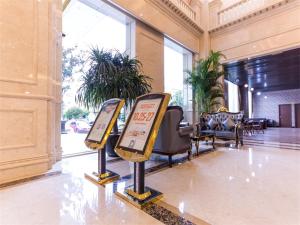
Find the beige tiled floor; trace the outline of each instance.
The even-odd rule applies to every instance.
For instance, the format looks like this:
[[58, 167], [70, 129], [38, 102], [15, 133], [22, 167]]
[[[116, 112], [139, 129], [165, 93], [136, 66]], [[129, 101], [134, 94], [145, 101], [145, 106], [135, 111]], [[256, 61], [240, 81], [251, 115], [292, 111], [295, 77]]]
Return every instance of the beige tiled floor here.
[[[62, 175], [45, 178], [6, 188], [0, 190], [0, 225], [51, 225], [66, 224], [70, 225], [83, 224], [105, 224], [109, 225], [114, 224], [161, 224], [160, 222], [144, 212], [124, 202], [116, 197], [113, 193], [112, 183], [105, 188], [98, 186], [84, 178], [84, 172], [96, 169], [95, 163], [97, 157], [96, 153], [91, 155], [69, 158], [63, 161], [61, 166], [63, 171]], [[126, 166], [124, 162], [113, 164], [112, 169], [117, 165], [124, 170], [125, 175], [129, 169], [128, 162]]]
[[[151, 174], [146, 177], [146, 184], [164, 193], [164, 201], [168, 204], [178, 208], [180, 212], [184, 212], [213, 224], [229, 225], [241, 224], [292, 225], [300, 224], [300, 151], [246, 146], [242, 149], [232, 149], [219, 147], [217, 151], [207, 153], [189, 162]], [[0, 225], [35, 224], [144, 224], [160, 224], [160, 222], [143, 212], [117, 198], [112, 192], [112, 185], [108, 185], [105, 189], [87, 180], [83, 176], [84, 172], [95, 170], [97, 154], [88, 155], [65, 159], [62, 164], [57, 166], [63, 169], [62, 175], [40, 179], [0, 190]], [[107, 168], [126, 176], [133, 168], [125, 161], [108, 164]], [[126, 183], [121, 183], [119, 188], [125, 187]], [[149, 162], [147, 166], [156, 165]]]
[[[164, 201], [178, 208], [183, 212], [187, 212], [212, 224], [228, 225], [239, 224], [260, 225], [258, 224], [287, 225], [296, 225], [300, 224], [300, 151], [286, 150], [277, 150], [261, 147], [253, 148], [245, 147], [239, 150], [224, 148], [220, 148], [215, 152], [203, 155], [199, 158], [151, 176], [147, 180], [149, 185], [155, 187], [164, 193]], [[163, 176], [165, 182], [161, 182]]]

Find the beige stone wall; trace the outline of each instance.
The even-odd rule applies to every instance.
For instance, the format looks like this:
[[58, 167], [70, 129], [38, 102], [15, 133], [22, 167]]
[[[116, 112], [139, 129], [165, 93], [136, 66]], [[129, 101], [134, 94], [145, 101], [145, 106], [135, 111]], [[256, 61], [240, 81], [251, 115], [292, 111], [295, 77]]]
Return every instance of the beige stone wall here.
[[152, 87], [152, 92], [164, 92], [164, 36], [160, 33], [154, 30], [148, 26], [142, 23], [137, 21], [136, 24], [135, 49], [136, 57], [142, 62], [143, 66], [143, 72], [149, 76], [153, 79], [151, 83]]
[[223, 28], [210, 34], [211, 49], [222, 51], [226, 56], [228, 61], [238, 60], [250, 57], [258, 56], [286, 49], [300, 47], [300, 0], [292, 1], [279, 7], [269, 10], [226, 28]]
[[2, 183], [42, 173], [47, 171], [55, 161], [60, 159], [60, 142], [59, 138], [60, 134], [59, 128], [60, 114], [60, 89], [61, 85], [60, 64], [61, 40], [60, 36], [61, 32], [61, 0], [47, 1], [26, 0], [26, 1], [11, 0], [9, 1], [0, 1], [0, 122], [1, 126], [0, 133], [0, 183]]
[[200, 43], [199, 41], [200, 35], [195, 33], [190, 29], [185, 24], [180, 22], [180, 20], [174, 16], [173, 17], [157, 4], [155, 4], [156, 0], [140, 0], [136, 1], [122, 0], [110, 0], [120, 7], [131, 14], [139, 20], [151, 26], [158, 31], [175, 40], [179, 43], [183, 45], [187, 48], [194, 52], [199, 52], [200, 48]]

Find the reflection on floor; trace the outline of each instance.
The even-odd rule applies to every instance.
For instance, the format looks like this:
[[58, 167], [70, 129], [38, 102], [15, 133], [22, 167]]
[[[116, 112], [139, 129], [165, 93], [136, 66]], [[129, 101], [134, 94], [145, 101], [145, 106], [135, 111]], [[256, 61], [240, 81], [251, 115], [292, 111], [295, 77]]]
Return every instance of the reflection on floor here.
[[268, 128], [264, 130], [264, 133], [260, 132], [261, 133], [256, 133], [253, 135], [246, 135], [244, 136], [245, 140], [251, 140], [269, 142], [276, 142], [294, 144], [300, 144], [300, 128]]
[[85, 146], [84, 141], [87, 135], [88, 134], [83, 133], [79, 133], [69, 132], [70, 133], [65, 133], [61, 134], [61, 143], [63, 152], [63, 156], [67, 156], [77, 154], [81, 154], [86, 152], [90, 152], [90, 149]]
[[[177, 159], [178, 165], [170, 169], [166, 163], [166, 159], [160, 157], [146, 163], [148, 173], [146, 177], [146, 184], [164, 193], [164, 198], [162, 202], [154, 206], [154, 213], [163, 213], [168, 210], [179, 215], [182, 220], [182, 224], [218, 224], [222, 225], [243, 224], [284, 224], [293, 225], [300, 224], [300, 151], [288, 151], [283, 148], [274, 150], [273, 148], [258, 146], [244, 146], [243, 148], [235, 149], [220, 147], [215, 151], [203, 154], [190, 161], [186, 161], [186, 154], [181, 156], [183, 160]], [[120, 182], [108, 185], [106, 187], [98, 186], [83, 177], [85, 171], [93, 171], [97, 169], [97, 153], [84, 156], [74, 157], [63, 160], [58, 166], [62, 169], [63, 174], [5, 188], [0, 190], [0, 224], [113, 224], [162, 224], [151, 212], [140, 210], [121, 200], [113, 194], [114, 190], [123, 188], [132, 182], [131, 176], [127, 176], [133, 172], [133, 165], [123, 160], [114, 160], [107, 164], [107, 168], [120, 174], [123, 178]], [[164, 220], [160, 220], [167, 224], [175, 224]], [[156, 168], [153, 172], [150, 168]]]

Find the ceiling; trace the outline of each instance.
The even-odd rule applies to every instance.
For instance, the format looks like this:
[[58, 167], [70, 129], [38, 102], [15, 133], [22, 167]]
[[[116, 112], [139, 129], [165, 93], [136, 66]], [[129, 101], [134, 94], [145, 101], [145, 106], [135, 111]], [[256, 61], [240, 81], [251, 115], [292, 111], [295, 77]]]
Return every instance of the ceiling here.
[[296, 49], [290, 50], [275, 54], [254, 58], [248, 58], [248, 59], [232, 63], [225, 64], [224, 66], [225, 74], [226, 72], [225, 78], [230, 81], [240, 86], [248, 84], [249, 88], [254, 88], [254, 91], [274, 91], [292, 89], [300, 89], [300, 48]]

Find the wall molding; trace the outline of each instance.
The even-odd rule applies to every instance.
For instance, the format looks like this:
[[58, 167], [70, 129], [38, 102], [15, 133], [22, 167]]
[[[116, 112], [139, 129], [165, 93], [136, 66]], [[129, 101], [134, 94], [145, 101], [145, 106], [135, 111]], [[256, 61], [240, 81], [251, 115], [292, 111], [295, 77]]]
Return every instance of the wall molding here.
[[[185, 29], [187, 29], [192, 32], [197, 36], [201, 36], [204, 32], [204, 30], [197, 24], [193, 21], [187, 16], [169, 0], [145, 0], [145, 1], [150, 3], [150, 4], [155, 6], [161, 11], [167, 14], [172, 20], [177, 22]], [[170, 4], [174, 5], [172, 6], [174, 7], [170, 7]]]
[[4, 82], [15, 83], [26, 84], [33, 85], [37, 85], [38, 81], [37, 83], [37, 79], [30, 80], [24, 79], [20, 79], [10, 78], [0, 77], [0, 81]]
[[236, 26], [240, 27], [242, 24], [244, 22], [262, 15], [283, 7], [293, 2], [295, 2], [299, 4], [298, 0], [282, 0], [282, 1], [257, 10], [257, 11], [251, 13], [241, 17], [238, 19], [232, 21], [220, 26], [214, 28], [209, 30], [208, 32], [211, 34], [213, 34], [217, 32], [219, 32], [226, 29], [230, 27]]
[[29, 94], [11, 93], [1, 93], [0, 91], [0, 97], [11, 98], [29, 99], [36, 100], [43, 100], [53, 102], [58, 104], [62, 103], [62, 100], [60, 98], [59, 100], [52, 96], [48, 95], [43, 95]]
[[13, 149], [28, 148], [34, 147], [37, 145], [34, 143], [30, 144], [27, 144], [17, 145], [1, 146], [0, 147], [0, 151], [5, 150]]
[[48, 155], [41, 155], [39, 156], [28, 158], [16, 160], [7, 161], [3, 163], [0, 163], [0, 170], [6, 170], [16, 168], [18, 167], [31, 166], [36, 164], [47, 163], [51, 161]]
[[173, 16], [175, 14], [176, 16], [181, 18], [186, 23], [198, 32], [201, 33], [203, 33], [203, 29], [194, 21], [190, 18], [179, 8], [171, 1], [169, 0], [159, 0], [161, 1], [149, 0], [152, 1], [158, 2], [158, 4], [163, 4], [165, 8], [166, 7], [171, 11], [172, 11]]

